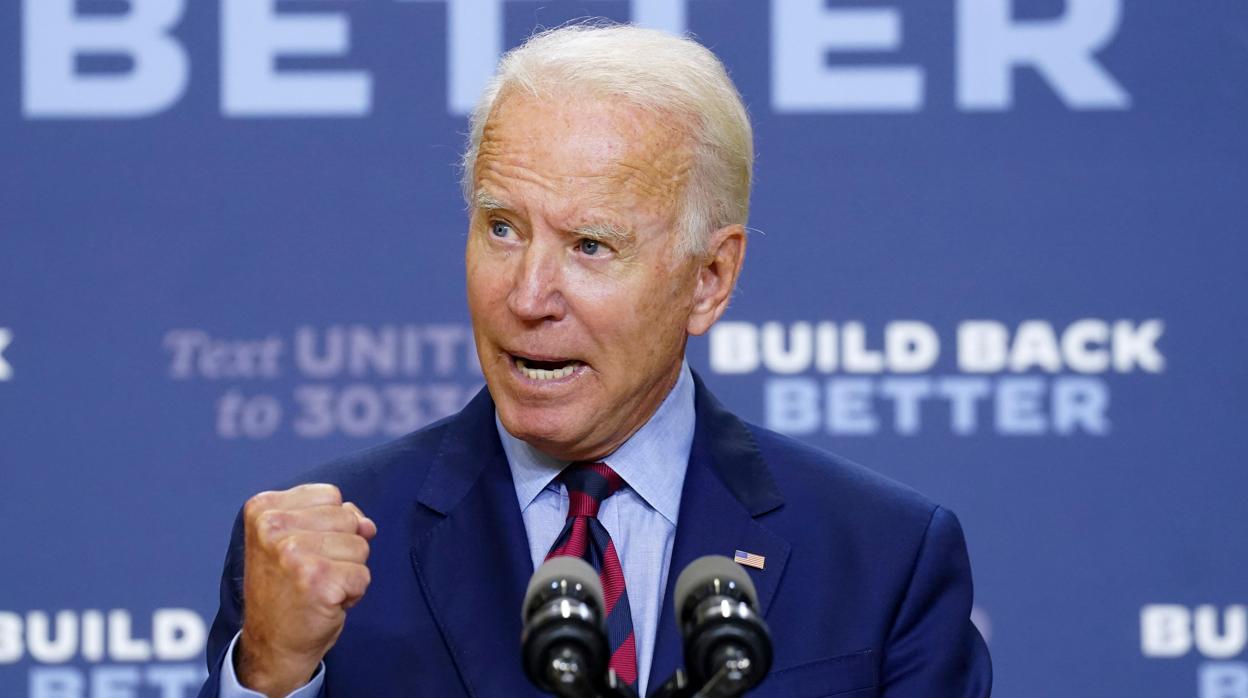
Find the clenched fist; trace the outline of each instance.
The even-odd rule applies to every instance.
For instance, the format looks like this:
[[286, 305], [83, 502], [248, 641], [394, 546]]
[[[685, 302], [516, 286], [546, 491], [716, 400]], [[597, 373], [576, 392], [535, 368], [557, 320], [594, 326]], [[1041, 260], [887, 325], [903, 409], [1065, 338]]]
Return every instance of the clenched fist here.
[[376, 525], [352, 503], [344, 503], [337, 487], [327, 484], [307, 484], [279, 492], [261, 492], [250, 499], [244, 509], [245, 538], [244, 619], [241, 639], [236, 658], [236, 674], [242, 685], [270, 696], [283, 696], [307, 682], [342, 631], [347, 610], [362, 598], [371, 579], [367, 565], [369, 542], [376, 534]]

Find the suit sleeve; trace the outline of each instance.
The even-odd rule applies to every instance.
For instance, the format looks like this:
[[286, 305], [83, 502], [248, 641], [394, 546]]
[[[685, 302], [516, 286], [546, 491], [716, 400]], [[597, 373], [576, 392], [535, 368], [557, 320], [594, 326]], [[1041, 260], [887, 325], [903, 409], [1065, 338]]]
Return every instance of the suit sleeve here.
[[991, 695], [992, 669], [987, 646], [970, 619], [973, 596], [972, 576], [964, 536], [958, 520], [951, 512], [938, 507], [934, 511], [915, 562], [911, 579], [890, 632], [883, 660], [883, 698], [986, 698]]
[[220, 688], [222, 663], [235, 635], [241, 630], [243, 606], [242, 592], [243, 574], [243, 520], [241, 510], [234, 522], [220, 583], [219, 607], [209, 633], [206, 649], [206, 660], [209, 676], [199, 694], [199, 698], [217, 698]]

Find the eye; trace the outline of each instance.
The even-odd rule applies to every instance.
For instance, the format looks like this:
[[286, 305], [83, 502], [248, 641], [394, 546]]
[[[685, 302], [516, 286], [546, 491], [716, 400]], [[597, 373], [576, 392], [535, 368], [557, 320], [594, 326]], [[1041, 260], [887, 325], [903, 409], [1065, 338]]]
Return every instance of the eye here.
[[590, 239], [581, 239], [578, 243], [578, 249], [584, 254], [590, 256], [596, 255], [600, 250], [602, 246], [600, 242]]
[[512, 229], [508, 223], [498, 220], [489, 222], [489, 229], [492, 236], [500, 238], [506, 238], [511, 233]]

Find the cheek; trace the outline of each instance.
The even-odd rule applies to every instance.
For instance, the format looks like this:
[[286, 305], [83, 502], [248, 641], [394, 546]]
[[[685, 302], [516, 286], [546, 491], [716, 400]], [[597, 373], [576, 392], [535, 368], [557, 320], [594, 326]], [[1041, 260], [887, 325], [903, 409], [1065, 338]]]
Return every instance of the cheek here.
[[630, 360], [667, 360], [673, 351], [678, 351], [685, 337], [685, 330], [691, 301], [687, 289], [673, 280], [667, 271], [663, 275], [652, 279], [653, 283], [639, 285], [626, 300], [621, 299], [608, 316], [612, 318], [611, 329], [616, 333], [620, 344], [629, 347]]
[[653, 330], [657, 336], [655, 344], [660, 344], [665, 352], [680, 351], [687, 337], [688, 323], [693, 307], [693, 290], [690, 284], [673, 281], [660, 292], [653, 293], [648, 300], [649, 306], [646, 313], [653, 325]]
[[485, 250], [477, 249], [479, 243], [470, 242], [465, 264], [468, 301], [474, 315], [488, 311], [501, 294], [505, 295], [506, 291], [505, 277], [497, 260]]

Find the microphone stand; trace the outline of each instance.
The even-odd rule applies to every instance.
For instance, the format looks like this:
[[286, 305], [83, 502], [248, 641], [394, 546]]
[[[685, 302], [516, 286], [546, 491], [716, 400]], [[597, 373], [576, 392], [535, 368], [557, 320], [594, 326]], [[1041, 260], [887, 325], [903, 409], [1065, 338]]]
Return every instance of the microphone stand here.
[[720, 669], [710, 677], [700, 691], [695, 694], [693, 698], [736, 698], [743, 695], [750, 685], [749, 674], [753, 668], [750, 658], [738, 648], [730, 646], [719, 650], [717, 658], [722, 663]]
[[589, 698], [596, 697], [597, 693], [585, 672], [584, 658], [582, 654], [566, 644], [565, 645], [553, 653], [545, 669], [546, 677], [552, 686], [554, 693], [562, 698]]
[[693, 687], [689, 685], [688, 679], [683, 669], [677, 669], [673, 675], [658, 688], [651, 698], [692, 698], [693, 694]]
[[586, 673], [584, 659], [579, 652], [566, 645], [553, 654], [546, 668], [546, 676], [553, 688], [554, 693], [561, 698], [638, 698], [635, 690], [629, 685], [619, 680], [616, 671], [609, 669], [604, 681], [598, 686]]
[[752, 666], [749, 658], [739, 648], [729, 647], [720, 651], [721, 667], [698, 691], [691, 685], [683, 669], [678, 669], [650, 698], [736, 698], [745, 694], [748, 686], [747, 678]]

